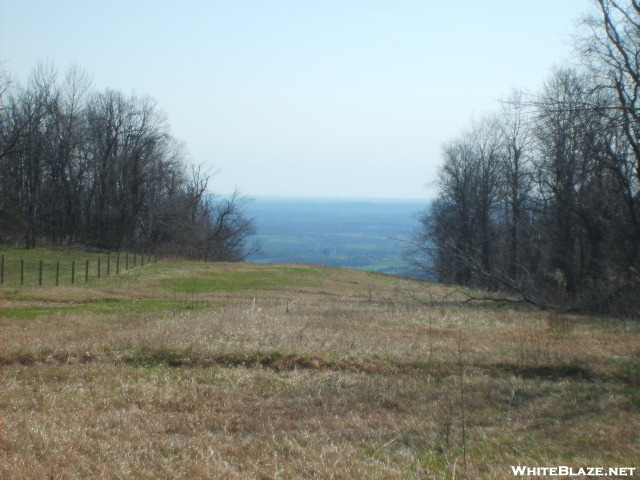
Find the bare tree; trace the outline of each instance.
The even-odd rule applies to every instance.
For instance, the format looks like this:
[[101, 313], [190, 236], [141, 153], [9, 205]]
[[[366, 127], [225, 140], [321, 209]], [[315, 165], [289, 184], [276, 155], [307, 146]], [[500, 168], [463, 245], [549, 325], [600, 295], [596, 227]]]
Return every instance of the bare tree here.
[[211, 174], [189, 164], [185, 148], [171, 136], [166, 117], [153, 99], [111, 90], [94, 93], [88, 76], [78, 68], [71, 68], [61, 82], [53, 65], [44, 64], [36, 67], [26, 87], [17, 86], [10, 90], [1, 89], [0, 132], [0, 230], [5, 240], [21, 240], [27, 248], [34, 248], [39, 241], [74, 244], [79, 243], [105, 249], [136, 248], [163, 248], [195, 258], [241, 260], [247, 252], [247, 239], [254, 231], [253, 221], [246, 217], [243, 208], [245, 198], [236, 193], [229, 199], [214, 200], [206, 194]]
[[420, 228], [412, 240], [411, 257], [439, 280], [471, 286], [505, 290], [538, 307], [568, 310], [583, 309], [625, 314], [638, 313], [637, 291], [640, 286], [636, 211], [640, 203], [637, 193], [638, 182], [628, 160], [633, 154], [626, 135], [612, 114], [614, 101], [609, 90], [601, 88], [589, 72], [556, 68], [540, 91], [524, 103], [517, 96], [509, 99], [499, 123], [488, 121], [474, 126], [444, 148], [442, 169], [439, 178], [439, 197], [420, 218]]
[[531, 160], [532, 151], [534, 140], [530, 120], [527, 116], [527, 112], [522, 93], [514, 91], [502, 104], [500, 120], [501, 138], [503, 145], [504, 152], [502, 156], [501, 175], [503, 180], [501, 196], [504, 203], [505, 234], [508, 243], [506, 247], [505, 268], [509, 276], [514, 279], [523, 274], [521, 267], [527, 263], [524, 257], [525, 251], [531, 247], [527, 242], [526, 230], [530, 223], [526, 210], [530, 203], [533, 186], [533, 174]]
[[443, 150], [444, 164], [437, 179], [441, 197], [420, 218], [422, 230], [412, 242], [416, 248], [411, 253], [412, 262], [425, 268], [442, 280], [457, 283], [489, 286], [486, 276], [478, 276], [461, 257], [469, 258], [482, 265], [485, 270], [492, 270], [495, 265], [492, 259], [497, 232], [492, 219], [498, 207], [500, 170], [503, 155], [499, 125], [495, 118], [486, 118], [477, 122], [459, 139], [446, 144]]
[[598, 15], [589, 16], [584, 23], [591, 33], [581, 40], [582, 51], [586, 60], [600, 87], [611, 90], [614, 94], [617, 104], [613, 114], [618, 122], [634, 154], [635, 160], [635, 175], [640, 180], [640, 4], [635, 0], [622, 2], [614, 0], [593, 0], [599, 10]]

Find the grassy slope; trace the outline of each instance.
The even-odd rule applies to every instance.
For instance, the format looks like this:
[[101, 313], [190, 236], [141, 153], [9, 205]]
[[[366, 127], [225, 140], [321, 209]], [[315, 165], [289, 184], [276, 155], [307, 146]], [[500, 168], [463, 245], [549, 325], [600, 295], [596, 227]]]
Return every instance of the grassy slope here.
[[309, 265], [212, 264], [185, 262], [162, 262], [82, 285], [53, 287], [0, 286], [2, 442], [0, 446], [0, 478], [285, 479], [406, 479], [463, 478], [462, 414], [465, 410], [467, 478], [513, 478], [509, 465], [636, 466], [640, 454], [640, 358], [638, 325], [598, 318], [560, 317], [538, 312], [454, 304], [429, 307], [411, 298], [440, 299], [452, 291], [447, 287], [377, 274]]

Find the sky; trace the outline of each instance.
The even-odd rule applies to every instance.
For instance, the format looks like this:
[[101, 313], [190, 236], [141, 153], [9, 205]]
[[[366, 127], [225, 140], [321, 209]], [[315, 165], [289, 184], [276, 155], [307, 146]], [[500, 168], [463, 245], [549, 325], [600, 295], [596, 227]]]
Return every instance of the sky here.
[[459, 135], [473, 119], [496, 110], [512, 89], [535, 91], [549, 74], [551, 66], [565, 64], [570, 57], [577, 23], [590, 8], [590, 0], [365, 0], [75, 0], [0, 0], [0, 58], [15, 81], [24, 82], [36, 63], [50, 60], [62, 72], [72, 64], [83, 68], [92, 77], [95, 90], [110, 88], [154, 97], [169, 119], [173, 135], [185, 143], [190, 160], [217, 172], [209, 186], [213, 193], [228, 194], [237, 188], [249, 196], [369, 197], [427, 199], [435, 196], [434, 184], [441, 161], [441, 145]]

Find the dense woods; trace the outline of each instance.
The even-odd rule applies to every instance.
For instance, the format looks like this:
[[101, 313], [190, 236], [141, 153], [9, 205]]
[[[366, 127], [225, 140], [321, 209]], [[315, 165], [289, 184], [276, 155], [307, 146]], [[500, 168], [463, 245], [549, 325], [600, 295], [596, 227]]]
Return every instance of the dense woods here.
[[439, 196], [420, 218], [421, 227], [413, 242], [412, 259], [441, 281], [517, 293], [527, 302], [546, 308], [595, 310], [621, 314], [640, 314], [640, 5], [635, 1], [597, 0], [595, 13], [583, 22], [574, 67], [555, 68], [539, 91], [533, 94], [514, 93], [502, 102], [499, 111], [472, 123], [465, 132], [442, 147], [444, 164], [438, 178]]
[[58, 245], [78, 245], [107, 250], [138, 248], [213, 260], [239, 260], [246, 254], [246, 239], [254, 230], [253, 223], [243, 213], [243, 197], [237, 194], [228, 199], [215, 200], [206, 192], [209, 176], [202, 168], [188, 163], [184, 146], [172, 137], [166, 117], [151, 98], [112, 90], [95, 91], [86, 75], [77, 68], [70, 68], [62, 78], [52, 65], [38, 65], [25, 86], [11, 83], [5, 73], [0, 81], [0, 242], [18, 242], [31, 249], [40, 243]]

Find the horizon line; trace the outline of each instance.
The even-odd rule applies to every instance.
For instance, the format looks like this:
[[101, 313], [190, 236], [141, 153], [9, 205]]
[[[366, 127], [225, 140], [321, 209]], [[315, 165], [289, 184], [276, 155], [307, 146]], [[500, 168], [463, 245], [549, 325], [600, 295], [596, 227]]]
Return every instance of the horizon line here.
[[[336, 201], [376, 201], [399, 202], [407, 202], [416, 203], [433, 201], [435, 198], [425, 197], [374, 197], [338, 196], [302, 195], [253, 195], [242, 192], [242, 196], [248, 199], [291, 200], [303, 200]], [[212, 193], [211, 195], [222, 197], [228, 197], [232, 194], [224, 194]]]

